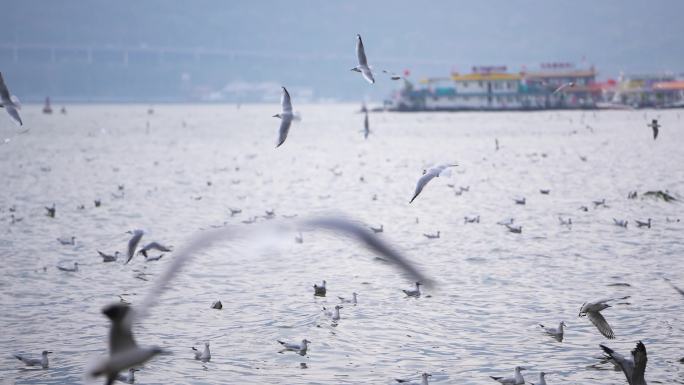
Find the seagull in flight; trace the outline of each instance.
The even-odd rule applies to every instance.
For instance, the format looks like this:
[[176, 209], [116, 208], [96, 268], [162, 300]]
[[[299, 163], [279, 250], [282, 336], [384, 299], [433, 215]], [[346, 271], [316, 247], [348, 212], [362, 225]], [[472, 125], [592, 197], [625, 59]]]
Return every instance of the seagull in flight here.
[[519, 366], [515, 366], [515, 373], [514, 377], [499, 377], [489, 376], [493, 379], [502, 384], [507, 385], [520, 385], [525, 384], [525, 380], [520, 371], [526, 370], [526, 368]]
[[281, 146], [285, 141], [287, 137], [292, 121], [294, 117], [290, 95], [286, 88], [282, 86], [281, 103], [281, 113], [273, 115], [273, 117], [281, 118], [281, 124], [279, 130], [279, 137], [278, 142], [276, 148]]
[[599, 345], [608, 357], [613, 360], [622, 370], [627, 380], [629, 385], [647, 385], [644, 376], [647, 363], [647, 354], [646, 349], [643, 343], [639, 341], [631, 352], [631, 358], [623, 356], [612, 349], [604, 345]]
[[45, 350], [41, 353], [41, 358], [30, 358], [23, 355], [18, 354], [14, 354], [14, 357], [21, 361], [28, 366], [41, 366], [43, 369], [47, 369], [49, 367], [48, 354], [50, 354], [53, 352]]
[[622, 300], [630, 298], [630, 296], [625, 296], [625, 297], [609, 299], [605, 299], [593, 302], [585, 302], [582, 306], [579, 313], [579, 317], [587, 316], [592, 323], [596, 326], [600, 333], [609, 339], [614, 339], [615, 337], [613, 330], [606, 320], [600, 312], [605, 309], [611, 307], [607, 302], [618, 300]]
[[651, 123], [647, 124], [647, 126], [652, 128], [653, 134], [653, 138], [655, 141], [657, 137], [659, 132], [659, 127], [662, 127], [659, 124], [657, 119], [653, 119]]
[[137, 229], [135, 230], [126, 232], [133, 235], [129, 241], [128, 244], [128, 257], [125, 263], [126, 264], [128, 264], [135, 254], [135, 253], [137, 246], [144, 234], [144, 230]]
[[357, 39], [356, 52], [359, 65], [350, 70], [353, 71], [360, 72], [364, 78], [371, 84], [375, 83], [371, 69], [368, 65], [365, 51], [361, 36], [357, 33]]
[[557, 88], [554, 90], [552, 94], [555, 94], [560, 92], [566, 89], [567, 88], [571, 88], [575, 86], [575, 83], [573, 82], [568, 82], [561, 85]]
[[12, 119], [17, 125], [22, 126], [23, 123], [17, 109], [18, 109], [18, 105], [13, 101], [7, 86], [2, 76], [2, 74], [0, 71], [0, 107], [4, 107]]
[[428, 170], [423, 170], [423, 175], [417, 183], [415, 191], [413, 196], [409, 203], [412, 203], [416, 198], [422, 191], [429, 181], [436, 177], [438, 177], [448, 168], [457, 166], [457, 164], [443, 164], [432, 167]]
[[134, 313], [131, 307], [123, 303], [115, 303], [105, 307], [102, 311], [111, 321], [111, 325], [109, 333], [109, 356], [105, 359], [100, 360], [87, 370], [88, 376], [97, 377], [103, 375], [107, 377], [106, 385], [110, 385], [115, 382], [119, 373], [120, 372], [132, 367], [141, 365], [156, 355], [163, 352], [160, 348], [155, 346], [149, 347], [140, 347], [136, 343], [131, 329], [134, 317]]

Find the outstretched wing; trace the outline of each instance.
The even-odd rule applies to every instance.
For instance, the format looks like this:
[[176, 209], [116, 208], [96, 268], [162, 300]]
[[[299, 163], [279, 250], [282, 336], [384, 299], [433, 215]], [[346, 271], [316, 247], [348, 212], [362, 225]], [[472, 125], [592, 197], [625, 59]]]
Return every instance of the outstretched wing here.
[[609, 339], [615, 339], [614, 333], [612, 329], [603, 316], [598, 312], [587, 312], [587, 316], [592, 323], [596, 326], [600, 333]]
[[413, 198], [411, 200], [409, 203], [412, 203], [416, 198], [422, 191], [426, 184], [435, 177], [435, 173], [429, 172], [427, 173], [421, 177], [417, 183]]
[[645, 347], [643, 343], [640, 340], [637, 344], [635, 349], [633, 349], [631, 353], [633, 358], [634, 366], [632, 377], [633, 382], [636, 384], [645, 384], [644, 378], [647, 361], [647, 355]]
[[24, 124], [23, 123], [19, 114], [17, 110], [13, 105], [7, 104], [6, 103], [5, 108], [13, 120], [18, 126], [22, 126]]
[[2, 73], [0, 73], [0, 99], [4, 105], [12, 105], [13, 103], [11, 100], [10, 94], [2, 76]]
[[128, 244], [128, 258], [125, 263], [126, 265], [131, 260], [135, 253], [136, 248], [142, 237], [144, 233], [144, 232], [140, 230], [135, 230], [133, 236], [129, 241]]
[[632, 383], [634, 368], [634, 364], [632, 360], [626, 358], [612, 349], [604, 345], [599, 345], [602, 349], [622, 370], [627, 379], [629, 384], [633, 384]]
[[367, 60], [364, 47], [361, 36], [357, 33], [357, 43], [356, 50], [358, 62], [360, 66], [367, 66]]
[[282, 86], [281, 104], [282, 112], [284, 113], [288, 113], [292, 114], [293, 111], [291, 101], [290, 95], [286, 88]]
[[288, 117], [283, 117], [281, 121], [281, 124], [279, 130], [279, 137], [278, 142], [276, 148], [281, 146], [283, 144], [287, 137], [292, 121], [292, 119]]

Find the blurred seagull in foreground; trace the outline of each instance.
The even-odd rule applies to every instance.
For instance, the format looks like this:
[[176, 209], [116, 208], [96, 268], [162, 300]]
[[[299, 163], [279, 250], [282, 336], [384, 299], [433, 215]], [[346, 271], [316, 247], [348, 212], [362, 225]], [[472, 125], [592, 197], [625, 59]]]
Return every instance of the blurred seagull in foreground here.
[[614, 339], [615, 337], [613, 330], [600, 312], [605, 309], [611, 307], [607, 302], [618, 300], [622, 300], [630, 298], [629, 296], [617, 298], [600, 300], [595, 302], [585, 302], [582, 306], [579, 313], [579, 317], [587, 316], [589, 319], [596, 327], [602, 335], [609, 339]]
[[395, 379], [396, 382], [407, 385], [428, 385], [428, 378], [432, 376], [431, 374], [427, 373], [423, 373], [421, 376], [421, 383], [409, 382], [410, 380], [399, 379]]
[[353, 71], [360, 72], [362, 75], [369, 83], [374, 84], [375, 82], [372, 72], [367, 62], [367, 58], [361, 36], [357, 33], [357, 41], [356, 50], [358, 62], [358, 65], [350, 70]]
[[281, 113], [273, 115], [273, 117], [281, 118], [281, 124], [279, 130], [279, 137], [278, 142], [276, 148], [281, 146], [285, 141], [289, 132], [292, 121], [294, 117], [290, 95], [286, 88], [282, 86], [281, 103]]
[[558, 341], [562, 342], [563, 337], [564, 333], [564, 328], [566, 325], [564, 321], [560, 321], [558, 328], [547, 327], [542, 324], [538, 325], [548, 334], [552, 336], [558, 340]]
[[19, 126], [23, 125], [23, 123], [17, 109], [18, 109], [18, 105], [11, 99], [13, 99], [3, 78], [0, 71], [0, 107], [4, 107], [14, 122]]
[[402, 290], [407, 296], [412, 297], [420, 297], [421, 295], [420, 286], [423, 285], [419, 282], [416, 282], [415, 285], [415, 290], [411, 290], [403, 289]]
[[135, 254], [137, 246], [144, 234], [144, 230], [137, 229], [135, 230], [126, 232], [133, 235], [128, 243], [128, 256], [125, 264], [128, 264]]
[[604, 345], [599, 345], [608, 357], [613, 360], [622, 370], [627, 380], [629, 385], [647, 385], [644, 377], [647, 363], [647, 353], [644, 345], [640, 340], [631, 352], [631, 358], [625, 357]]
[[658, 120], [657, 119], [653, 119], [652, 122], [647, 125], [647, 126], [652, 128], [653, 134], [653, 138], [654, 140], [657, 138], [659, 131], [659, 127], [661, 127], [662, 126], [658, 124]]
[[514, 377], [499, 377], [489, 376], [493, 379], [504, 385], [521, 385], [525, 383], [524, 379], [520, 371], [526, 370], [526, 368], [519, 366], [515, 366], [515, 372]]
[[134, 373], [139, 370], [134, 368], [129, 368], [128, 373], [128, 375], [124, 375], [118, 374], [116, 378], [116, 380], [122, 382], [130, 384], [134, 384], [135, 380], [135, 376]]
[[110, 385], [115, 382], [119, 373], [120, 372], [132, 367], [141, 365], [156, 355], [163, 352], [160, 348], [155, 346], [149, 347], [139, 347], [135, 342], [131, 328], [134, 316], [133, 309], [127, 305], [122, 303], [115, 303], [105, 307], [102, 311], [111, 321], [111, 325], [109, 333], [109, 356], [96, 362], [88, 368], [87, 373], [91, 377], [106, 376], [106, 385]]
[[207, 362], [211, 360], [211, 355], [209, 347], [210, 346], [209, 342], [205, 342], [204, 345], [204, 349], [201, 351], [194, 347], [191, 348], [194, 352], [194, 356], [195, 360], [199, 360], [203, 362]]
[[532, 385], [547, 385], [546, 380], [545, 382], [545, 377], [546, 373], [544, 372], [540, 372], [539, 375], [539, 381], [536, 383], [529, 383]]
[[457, 164], [443, 164], [432, 167], [428, 170], [423, 170], [423, 175], [417, 183], [415, 191], [413, 196], [409, 203], [412, 203], [421, 192], [428, 182], [432, 180], [433, 178], [438, 177], [448, 168], [457, 166]]
[[49, 367], [48, 354], [51, 354], [52, 352], [44, 350], [41, 354], [41, 358], [30, 358], [23, 355], [18, 354], [14, 354], [14, 357], [21, 361], [28, 366], [40, 366], [44, 369], [47, 369]]
[[684, 296], [684, 290], [674, 285], [668, 278], [664, 278], [664, 280], [668, 282], [677, 292]]

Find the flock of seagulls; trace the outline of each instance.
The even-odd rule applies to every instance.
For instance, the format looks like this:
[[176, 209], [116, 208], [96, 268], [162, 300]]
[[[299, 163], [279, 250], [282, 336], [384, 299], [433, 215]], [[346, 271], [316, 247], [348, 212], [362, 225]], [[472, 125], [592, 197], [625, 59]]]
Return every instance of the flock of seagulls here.
[[[158, 355], [170, 353], [156, 346], [139, 346], [135, 340], [133, 331], [134, 323], [144, 318], [174, 277], [193, 255], [222, 241], [228, 241], [245, 236], [255, 236], [253, 232], [228, 227], [202, 232], [181, 249], [174, 252], [174, 257], [139, 306], [134, 307], [122, 302], [110, 304], [101, 311], [110, 321], [108, 341], [108, 354], [86, 369], [89, 376], [106, 378], [106, 385], [116, 382], [135, 383], [135, 373], [141, 365]], [[415, 280], [415, 288], [402, 290], [407, 297], [421, 298], [421, 286], [428, 284], [432, 281], [420, 272], [411, 262], [392, 246], [374, 235], [384, 231], [384, 226], [367, 228], [349, 220], [330, 217], [299, 220], [294, 227], [297, 231], [296, 242], [303, 243], [303, 232], [320, 229], [351, 237]], [[622, 369], [629, 385], [645, 385], [646, 348], [640, 340], [628, 358], [603, 345], [599, 345], [605, 354]], [[579, 312], [579, 317], [586, 317], [605, 338], [614, 339], [616, 334], [601, 312], [611, 307], [609, 303], [630, 298], [626, 296], [583, 303]], [[173, 252], [171, 248], [155, 241], [138, 248], [146, 232], [138, 229], [127, 232], [132, 236], [128, 241], [125, 264], [129, 264], [135, 255], [142, 254], [147, 261], [159, 260], [164, 254], [150, 255], [151, 250], [163, 253]], [[281, 101], [281, 112], [272, 116], [281, 120], [276, 148], [282, 146], [286, 140], [293, 120], [296, 120], [289, 91], [282, 86]], [[443, 175], [459, 164], [453, 163], [443, 163], [423, 170], [409, 203], [413, 203], [430, 181]], [[19, 107], [0, 74], [0, 104], [18, 126], [23, 124], [18, 112]], [[372, 69], [369, 65], [361, 36], [357, 35], [356, 53], [359, 64], [350, 70], [360, 73], [369, 84], [375, 83]], [[281, 352], [290, 351], [303, 355], [307, 354], [311, 341], [305, 338], [298, 343], [276, 340], [282, 347]], [[18, 354], [13, 356], [27, 366], [39, 366], [46, 370], [49, 366], [48, 355], [53, 352], [45, 350], [38, 359]], [[516, 365], [513, 377], [490, 376], [493, 380], [506, 385], [520, 385], [526, 383], [522, 373], [527, 368]], [[205, 342], [203, 348], [192, 347], [194, 359], [205, 363], [211, 361], [210, 342]], [[545, 333], [562, 343], [564, 336], [565, 321], [561, 321], [556, 328], [539, 325]], [[331, 309], [323, 307], [323, 314], [334, 322], [341, 320], [342, 305], [336, 305]], [[497, 222], [513, 233], [522, 233], [522, 226], [514, 224], [514, 218]], [[313, 286], [315, 296], [327, 296], [326, 280]], [[108, 254], [97, 250], [103, 262], [116, 262], [121, 253]], [[338, 296], [340, 303], [358, 305], [358, 293], [354, 292], [350, 298]], [[363, 136], [366, 140], [370, 133], [368, 113], [365, 109]], [[648, 126], [653, 129], [653, 139], [657, 138], [660, 125], [655, 118]], [[56, 239], [63, 245], [75, 245], [75, 236]], [[61, 271], [78, 272], [78, 263], [74, 262], [73, 266], [57, 266]], [[479, 223], [481, 218], [477, 216], [464, 216], [464, 223]], [[55, 217], [56, 209], [54, 204], [45, 208], [47, 217]], [[429, 373], [421, 373], [420, 385], [428, 385]], [[575, 87], [575, 83], [566, 83], [557, 88], [554, 93], [561, 92], [568, 87]], [[638, 227], [651, 227], [651, 218], [646, 221], [635, 221]], [[540, 371], [538, 385], [546, 385], [546, 373]], [[440, 230], [433, 234], [422, 234], [429, 239], [440, 239]], [[613, 219], [616, 226], [627, 227], [627, 220]], [[572, 225], [571, 219], [559, 217], [560, 224], [568, 226]], [[525, 205], [527, 200], [523, 197], [514, 199], [516, 205]], [[291, 231], [294, 228], [276, 225], [276, 231]], [[266, 219], [275, 218], [275, 211], [266, 211]], [[593, 202], [595, 207], [607, 206], [604, 200]], [[221, 301], [212, 303], [212, 309], [222, 309]], [[242, 210], [230, 208], [230, 216], [238, 215]], [[397, 383], [414, 384], [407, 380], [397, 379]], [[392, 72], [391, 79], [397, 80], [402, 78]], [[540, 190], [541, 194], [549, 195], [550, 190]], [[678, 291], [684, 296], [684, 291], [672, 285]], [[255, 223], [255, 218], [242, 223]], [[496, 138], [496, 150], [500, 148]]]

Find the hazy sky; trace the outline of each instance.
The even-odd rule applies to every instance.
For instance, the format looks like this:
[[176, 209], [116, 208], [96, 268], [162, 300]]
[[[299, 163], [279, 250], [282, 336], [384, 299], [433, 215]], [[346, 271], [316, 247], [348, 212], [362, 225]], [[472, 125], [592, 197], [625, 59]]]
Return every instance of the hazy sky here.
[[[32, 97], [48, 93], [57, 95], [107, 98], [108, 95], [139, 98], [177, 97], [190, 90], [235, 92], [253, 87], [256, 91], [281, 84], [289, 85], [305, 96], [308, 92], [315, 98], [359, 99], [366, 96], [381, 101], [397, 84], [381, 78], [376, 86], [369, 86], [348, 70], [355, 65], [355, 34], [364, 36], [369, 62], [377, 68], [410, 69], [414, 78], [447, 75], [452, 68], [467, 72], [472, 65], [506, 65], [517, 71], [523, 64], [534, 69], [540, 62], [563, 61], [579, 63], [583, 57], [598, 68], [602, 77], [616, 76], [618, 72], [635, 73], [667, 71], [684, 72], [684, 0], [656, 1], [536, 1], [352, 1], [144, 1], [5, 1], [0, 17], [4, 32], [0, 54], [0, 68], [12, 82], [13, 89], [23, 91]], [[109, 46], [223, 49], [237, 52], [233, 58], [192, 60], [188, 57], [167, 55], [164, 62], [131, 56], [130, 66], [123, 70], [119, 52], [95, 54], [94, 62], [88, 66], [69, 55], [57, 53], [56, 64], [45, 52], [20, 52], [20, 63], [13, 62], [12, 51], [5, 46], [13, 43], [64, 46]]]

